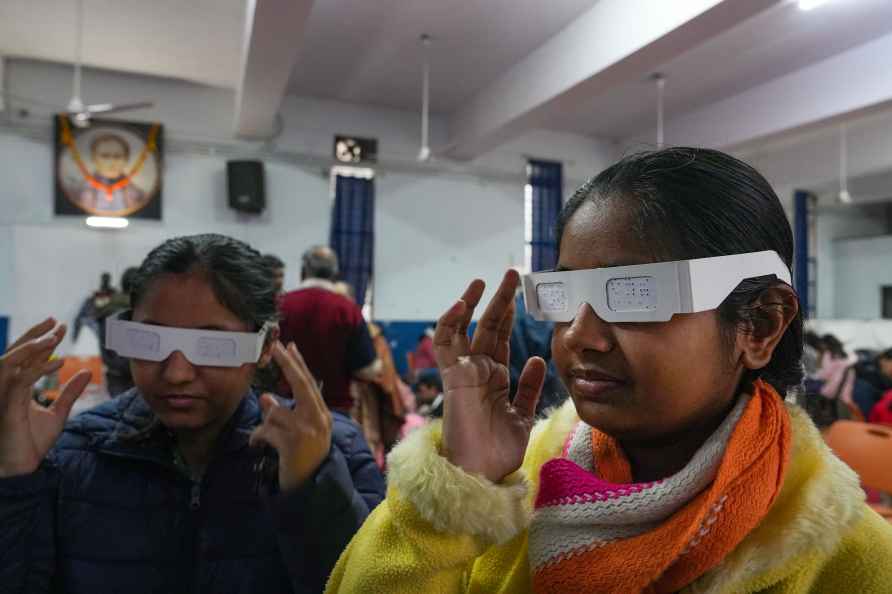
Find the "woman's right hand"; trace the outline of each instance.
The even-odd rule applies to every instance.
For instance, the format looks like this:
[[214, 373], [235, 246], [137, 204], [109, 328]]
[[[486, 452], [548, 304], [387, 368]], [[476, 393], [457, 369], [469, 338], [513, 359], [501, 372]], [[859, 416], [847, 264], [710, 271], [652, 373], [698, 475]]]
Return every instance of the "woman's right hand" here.
[[536, 407], [545, 377], [546, 363], [537, 356], [527, 362], [519, 379], [517, 394], [513, 402], [509, 402], [509, 345], [514, 313], [514, 295], [519, 282], [519, 274], [510, 269], [504, 277], [498, 290], [479, 321], [472, 341], [468, 337], [468, 330], [474, 311], [482, 296], [486, 284], [479, 279], [472, 282], [463, 295], [438, 321], [434, 339], [434, 349], [444, 388], [443, 453], [447, 459], [467, 472], [477, 474], [497, 483], [519, 468], [523, 460], [534, 420]]
[[0, 358], [0, 478], [34, 473], [61, 433], [73, 404], [89, 383], [90, 373], [82, 370], [66, 384], [57, 400], [48, 408], [40, 406], [32, 398], [32, 386], [43, 376], [57, 371], [64, 363], [60, 360], [49, 361], [50, 356], [65, 336], [65, 325], [56, 326], [56, 321], [51, 318], [30, 329], [10, 347]]

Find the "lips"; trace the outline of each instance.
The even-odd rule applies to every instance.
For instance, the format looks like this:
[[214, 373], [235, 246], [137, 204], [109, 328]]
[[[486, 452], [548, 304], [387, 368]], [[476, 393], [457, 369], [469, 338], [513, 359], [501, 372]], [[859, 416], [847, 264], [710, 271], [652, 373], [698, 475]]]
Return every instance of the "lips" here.
[[625, 386], [628, 382], [616, 376], [595, 368], [579, 367], [570, 371], [571, 391], [581, 399], [599, 402], [605, 402], [610, 400], [619, 388]]
[[167, 406], [174, 409], [185, 410], [193, 407], [201, 401], [201, 398], [195, 396], [183, 394], [172, 394], [163, 396], [162, 399]]

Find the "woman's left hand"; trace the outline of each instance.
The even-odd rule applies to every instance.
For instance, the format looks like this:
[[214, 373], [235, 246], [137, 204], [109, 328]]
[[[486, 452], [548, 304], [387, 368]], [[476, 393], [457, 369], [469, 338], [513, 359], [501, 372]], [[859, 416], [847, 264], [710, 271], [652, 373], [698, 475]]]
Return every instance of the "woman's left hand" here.
[[266, 444], [274, 448], [279, 455], [279, 483], [283, 491], [299, 487], [313, 475], [330, 451], [332, 418], [313, 377], [293, 342], [286, 348], [277, 341], [273, 347], [273, 357], [285, 376], [291, 388], [295, 404], [294, 409], [283, 407], [269, 394], [263, 394], [260, 399], [260, 405], [263, 412], [263, 423], [252, 432], [250, 445]]

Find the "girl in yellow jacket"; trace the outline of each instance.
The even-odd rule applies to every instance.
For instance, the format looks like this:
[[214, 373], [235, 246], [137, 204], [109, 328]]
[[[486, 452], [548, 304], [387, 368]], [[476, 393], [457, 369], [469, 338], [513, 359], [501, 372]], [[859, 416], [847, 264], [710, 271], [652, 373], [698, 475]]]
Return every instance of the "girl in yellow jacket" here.
[[[556, 320], [551, 355], [572, 398], [532, 428], [546, 363], [535, 357], [526, 364], [513, 402], [509, 401], [508, 347], [518, 275], [509, 270], [470, 339], [466, 332], [485, 285], [476, 279], [439, 320], [434, 341], [445, 390], [444, 420], [412, 434], [389, 455], [389, 493], [342, 555], [329, 581], [328, 593], [640, 593], [892, 593], [892, 528], [865, 505], [857, 476], [829, 452], [808, 417], [781, 397], [801, 382], [802, 320], [798, 299], [788, 282], [793, 250], [792, 232], [777, 196], [759, 172], [726, 154], [704, 149], [675, 148], [629, 156], [581, 187], [564, 208], [557, 228], [559, 274], [533, 276], [526, 286], [527, 307], [543, 318]], [[668, 280], [661, 276], [671, 261], [677, 274]]]

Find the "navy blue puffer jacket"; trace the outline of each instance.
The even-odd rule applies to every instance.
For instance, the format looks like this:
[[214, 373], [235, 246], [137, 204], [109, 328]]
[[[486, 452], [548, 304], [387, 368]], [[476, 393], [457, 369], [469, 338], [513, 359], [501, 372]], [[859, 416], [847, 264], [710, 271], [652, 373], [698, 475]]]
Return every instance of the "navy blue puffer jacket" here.
[[274, 450], [248, 447], [249, 433], [262, 421], [258, 400], [253, 393], [246, 395], [221, 436], [214, 456], [200, 482], [193, 482], [175, 461], [172, 437], [155, 419], [143, 398], [133, 389], [121, 397], [73, 418], [40, 469], [31, 475], [0, 479], [0, 592], [17, 594], [204, 593], [208, 594], [320, 592], [339, 555], [369, 513], [384, 497], [384, 481], [357, 426], [346, 417], [334, 412], [332, 445], [328, 456], [312, 479], [295, 491], [278, 492]]

